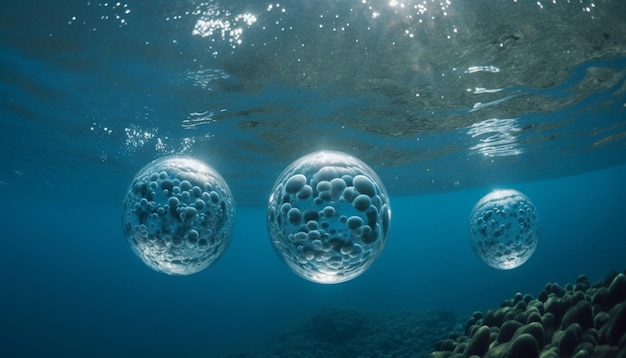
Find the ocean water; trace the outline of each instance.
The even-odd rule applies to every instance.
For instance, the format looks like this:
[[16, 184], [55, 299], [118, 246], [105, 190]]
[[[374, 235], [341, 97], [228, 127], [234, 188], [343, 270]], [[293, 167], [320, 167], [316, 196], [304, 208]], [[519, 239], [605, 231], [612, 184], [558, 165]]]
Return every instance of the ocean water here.
[[[584, 272], [592, 282], [626, 268], [626, 5], [623, 1], [335, 1], [194, 1], [120, 2], [70, 1], [45, 3], [28, 1], [0, 3], [0, 187], [3, 193], [0, 316], [0, 357], [64, 356], [69, 357], [219, 357], [249, 346], [265, 344], [275, 334], [307, 321], [326, 307], [344, 307], [368, 313], [446, 311], [464, 314], [495, 307], [518, 292], [536, 295], [547, 282], [569, 283]], [[274, 180], [287, 165], [302, 155], [321, 149], [341, 150], [365, 161], [379, 174], [391, 197], [391, 231], [383, 253], [368, 271], [351, 281], [335, 285], [313, 284], [293, 274], [274, 253], [266, 230], [266, 205]], [[172, 277], [150, 270], [132, 252], [121, 229], [122, 199], [135, 173], [152, 160], [167, 155], [188, 155], [205, 161], [218, 170], [231, 187], [237, 207], [233, 240], [225, 255], [206, 271], [186, 277]], [[473, 254], [468, 237], [469, 215], [475, 203], [494, 188], [515, 188], [529, 197], [538, 210], [542, 231], [536, 253], [519, 268], [503, 271], [490, 268]]]

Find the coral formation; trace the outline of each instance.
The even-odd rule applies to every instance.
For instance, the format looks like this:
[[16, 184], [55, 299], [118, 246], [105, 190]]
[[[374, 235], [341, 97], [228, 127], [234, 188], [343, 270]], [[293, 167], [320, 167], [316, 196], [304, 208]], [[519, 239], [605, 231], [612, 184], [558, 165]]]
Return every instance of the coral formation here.
[[452, 336], [436, 343], [435, 350], [428, 355], [429, 358], [444, 358], [479, 357], [490, 358], [537, 357], [545, 358], [574, 357], [578, 358], [589, 357], [626, 357], [626, 275], [613, 272], [603, 280], [591, 285], [585, 275], [578, 276], [574, 285], [568, 284], [563, 287], [555, 283], [547, 283], [538, 295], [536, 299], [529, 295], [516, 294], [514, 298], [503, 301], [500, 308], [490, 310], [485, 313], [475, 312], [466, 324], [465, 336]]
[[264, 345], [257, 345], [244, 352], [229, 354], [225, 358], [282, 357], [322, 357], [327, 358], [344, 357], [377, 358], [395, 357], [400, 358], [518, 358], [554, 358], [571, 357], [626, 358], [626, 273], [613, 273], [593, 285], [584, 274], [577, 277], [575, 284], [562, 285], [548, 282], [535, 298], [529, 294], [516, 293], [513, 298], [504, 300], [499, 307], [483, 312], [477, 311], [469, 316], [460, 317], [455, 313], [439, 311], [420, 313], [366, 313], [350, 308], [327, 308], [303, 324], [282, 333]]

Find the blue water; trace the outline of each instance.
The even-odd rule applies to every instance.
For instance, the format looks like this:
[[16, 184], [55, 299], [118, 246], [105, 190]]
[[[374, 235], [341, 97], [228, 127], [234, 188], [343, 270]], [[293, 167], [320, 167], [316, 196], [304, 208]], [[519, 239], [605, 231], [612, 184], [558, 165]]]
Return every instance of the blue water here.
[[[626, 267], [626, 84], [623, 2], [546, 5], [502, 3], [503, 9], [478, 1], [462, 5], [452, 2], [409, 13], [386, 2], [322, 2], [314, 9], [298, 2], [272, 3], [237, 1], [228, 4], [187, 2], [121, 3], [70, 1], [59, 4], [25, 1], [0, 4], [0, 187], [3, 197], [0, 222], [2, 244], [0, 311], [0, 357], [216, 357], [262, 341], [309, 319], [326, 307], [343, 306], [368, 312], [445, 310], [463, 314], [495, 307], [518, 292], [536, 295], [546, 282], [568, 283], [584, 272], [592, 282]], [[275, 255], [266, 232], [265, 207], [272, 185], [282, 169], [299, 156], [323, 148], [343, 150], [369, 163], [390, 191], [392, 215], [390, 238], [379, 260], [359, 278], [337, 285], [320, 285], [298, 278]], [[171, 277], [148, 269], [132, 252], [121, 230], [122, 198], [136, 171], [155, 158], [183, 153], [210, 162], [230, 184], [237, 206], [234, 236], [225, 256], [207, 270], [189, 277]], [[543, 232], [536, 253], [521, 267], [507, 271], [494, 270], [475, 257], [468, 242], [468, 221], [473, 205], [493, 188], [510, 187], [527, 194], [538, 210]], [[212, 18], [215, 33], [193, 34], [194, 27]], [[589, 26], [575, 38], [566, 35], [580, 26]], [[512, 16], [511, 7], [529, 16]], [[256, 23], [239, 14], [256, 14]]]
[[322, 307], [345, 306], [372, 312], [391, 310], [422, 311], [440, 309], [463, 313], [499, 306], [500, 301], [520, 292], [536, 295], [546, 282], [572, 283], [578, 274], [586, 273], [591, 281], [599, 280], [612, 270], [624, 270], [626, 199], [626, 165], [572, 177], [514, 185], [533, 199], [540, 213], [543, 233], [537, 250], [531, 259], [519, 268], [509, 271], [500, 271], [490, 268], [472, 254], [467, 237], [467, 219], [476, 200], [486, 192], [487, 188], [444, 194], [392, 198], [393, 211], [392, 228], [388, 244], [380, 258], [369, 271], [352, 281], [337, 285], [320, 285], [303, 280], [289, 271], [273, 252], [265, 232], [264, 211], [260, 209], [238, 209], [235, 235], [226, 255], [206, 271], [187, 277], [171, 277], [154, 272], [143, 265], [130, 250], [119, 228], [120, 205], [90, 201], [86, 198], [70, 198], [66, 201], [6, 193], [4, 202], [9, 204], [2, 217], [4, 257], [0, 264], [3, 272], [2, 325], [3, 355], [28, 357], [54, 355], [77, 356], [178, 356], [211, 357], [218, 352], [235, 351], [248, 341], [254, 342], [274, 331], [278, 332], [317, 313]]

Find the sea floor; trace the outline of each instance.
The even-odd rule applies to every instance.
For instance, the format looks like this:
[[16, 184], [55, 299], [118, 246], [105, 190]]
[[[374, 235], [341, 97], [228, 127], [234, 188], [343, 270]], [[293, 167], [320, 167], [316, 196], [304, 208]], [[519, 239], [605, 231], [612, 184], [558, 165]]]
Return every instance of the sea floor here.
[[612, 272], [596, 283], [589, 282], [586, 275], [581, 274], [571, 283], [563, 285], [549, 282], [535, 295], [519, 292], [492, 309], [464, 314], [443, 311], [415, 312], [395, 312], [369, 313], [346, 307], [336, 307], [326, 308], [312, 317], [268, 339], [224, 356], [224, 358], [282, 357], [337, 357], [384, 358], [388, 357], [431, 358], [488, 357], [540, 357], [544, 358], [575, 357], [626, 357], [626, 269], [624, 273]]

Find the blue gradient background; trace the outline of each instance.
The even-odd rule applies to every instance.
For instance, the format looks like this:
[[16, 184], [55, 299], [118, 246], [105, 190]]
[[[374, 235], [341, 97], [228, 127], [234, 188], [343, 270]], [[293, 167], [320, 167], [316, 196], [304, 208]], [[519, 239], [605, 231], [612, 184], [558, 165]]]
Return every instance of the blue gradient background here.
[[170, 277], [150, 270], [131, 252], [120, 228], [121, 201], [92, 201], [88, 196], [45, 196], [29, 197], [27, 192], [5, 192], [3, 213], [0, 222], [3, 229], [2, 272], [2, 314], [0, 355], [8, 357], [62, 356], [90, 356], [213, 357], [249, 344], [307, 319], [324, 307], [337, 306], [357, 308], [369, 312], [396, 310], [423, 311], [441, 309], [463, 314], [498, 306], [500, 301], [520, 292], [536, 295], [546, 282], [573, 283], [578, 274], [585, 273], [594, 282], [611, 271], [624, 269], [626, 218], [626, 167], [622, 166], [577, 176], [553, 180], [507, 185], [523, 192], [533, 200], [541, 218], [542, 236], [534, 256], [521, 267], [506, 272], [490, 268], [473, 255], [467, 237], [469, 213], [477, 200], [492, 188], [487, 188], [413, 197], [392, 197], [392, 226], [388, 244], [380, 258], [369, 271], [351, 282], [335, 285], [321, 285], [306, 281], [291, 273], [272, 251], [265, 229], [265, 212], [260, 208], [239, 208], [233, 241], [225, 256], [206, 271], [187, 277]]

